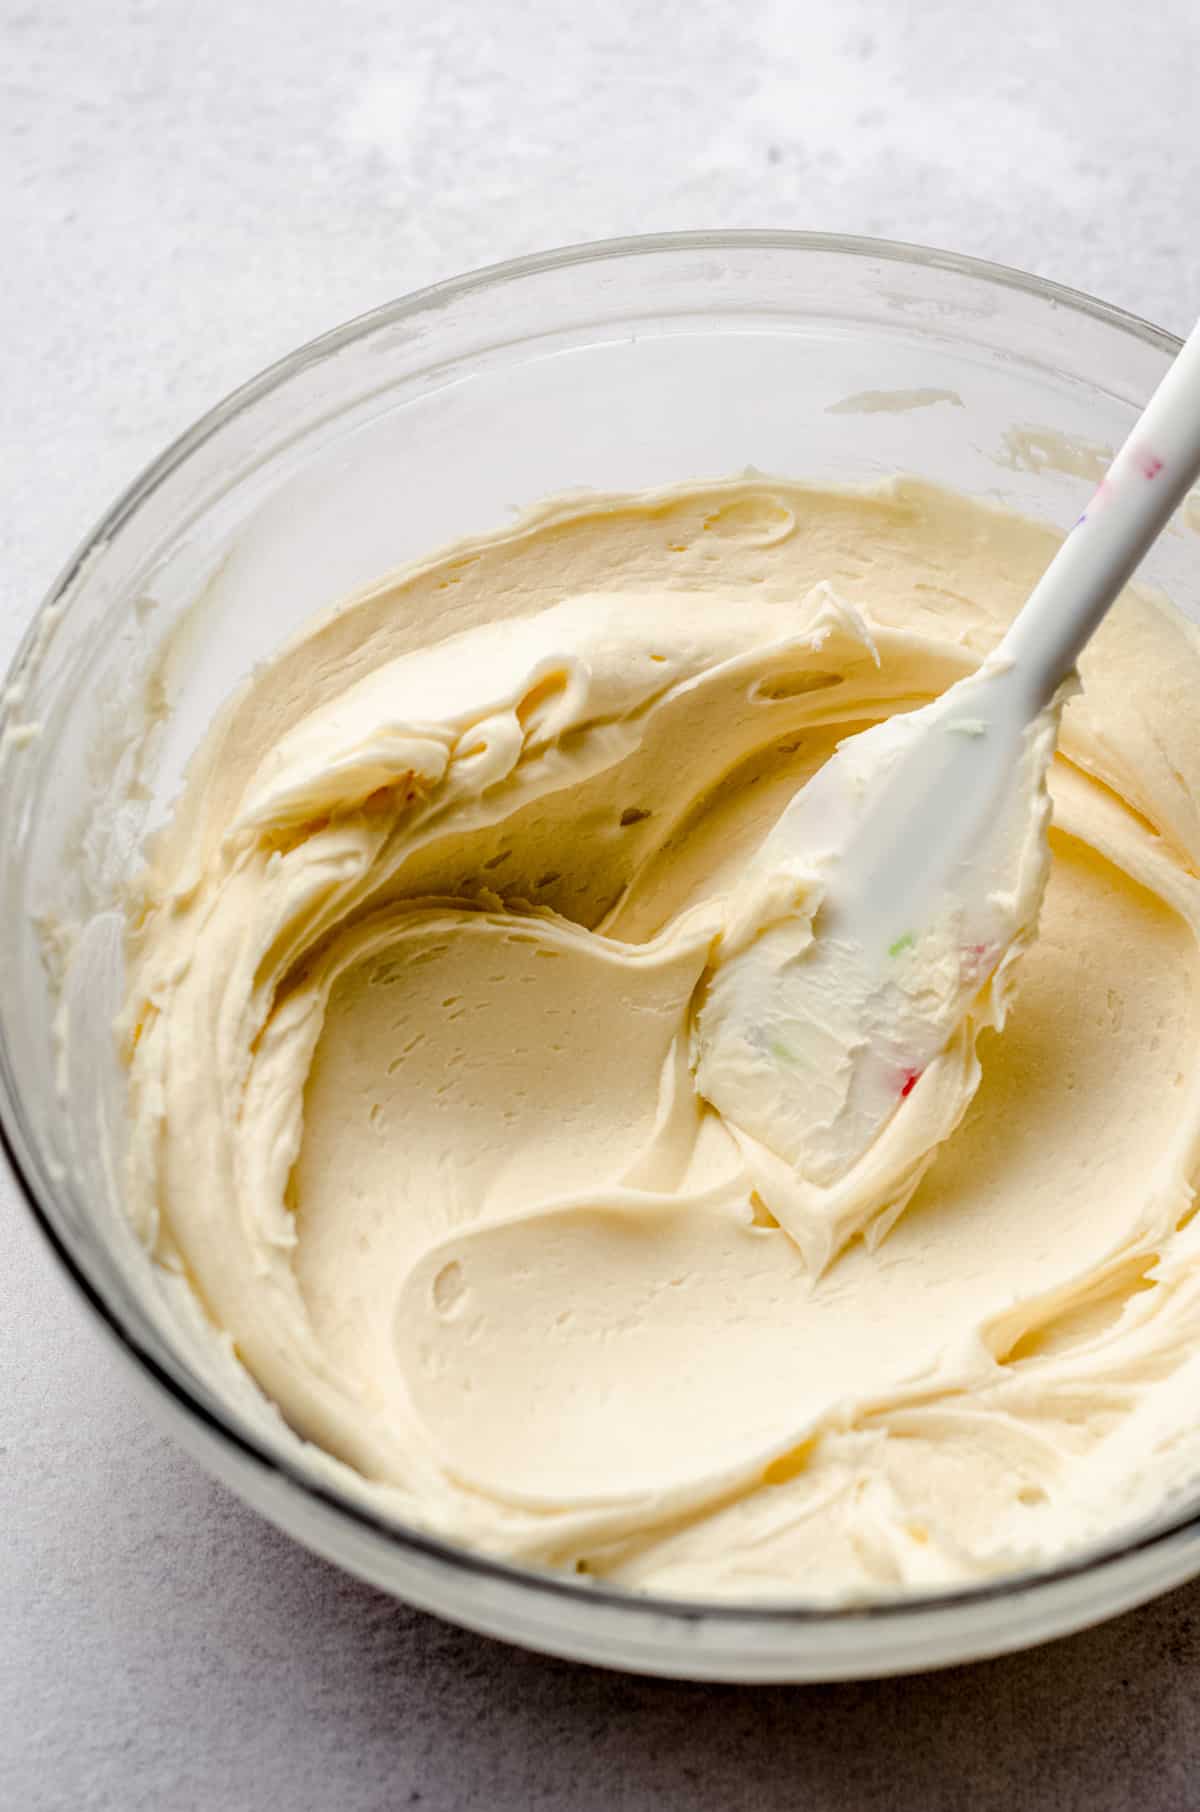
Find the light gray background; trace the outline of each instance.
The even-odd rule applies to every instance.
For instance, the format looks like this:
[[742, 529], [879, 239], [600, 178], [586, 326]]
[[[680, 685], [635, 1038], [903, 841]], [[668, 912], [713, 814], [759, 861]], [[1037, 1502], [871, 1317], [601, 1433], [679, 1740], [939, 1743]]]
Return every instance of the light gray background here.
[[[1180, 331], [1200, 308], [1200, 7], [1195, 0], [1010, 0], [998, 7], [967, 0], [563, 0], [340, 0], [0, 0], [0, 662], [70, 548], [137, 469], [225, 391], [323, 328], [419, 285], [506, 256], [597, 236], [685, 227], [797, 226], [891, 235], [996, 258], [1090, 290]], [[707, 1689], [606, 1676], [507, 1650], [403, 1609], [297, 1549], [203, 1477], [142, 1417], [119, 1366], [0, 1177], [0, 1806], [19, 1808], [313, 1809], [740, 1808], [1194, 1808], [1200, 1804], [1200, 1587], [1030, 1656], [908, 1681], [815, 1689]]]

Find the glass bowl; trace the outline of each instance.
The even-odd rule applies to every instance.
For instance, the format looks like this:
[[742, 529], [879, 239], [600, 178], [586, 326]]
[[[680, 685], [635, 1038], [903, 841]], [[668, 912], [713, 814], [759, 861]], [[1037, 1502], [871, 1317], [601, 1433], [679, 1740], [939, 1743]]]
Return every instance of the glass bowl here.
[[[484, 1632], [561, 1655], [643, 1672], [733, 1680], [810, 1680], [882, 1675], [996, 1654], [1095, 1622], [1200, 1572], [1200, 1508], [1191, 1502], [1051, 1570], [963, 1590], [847, 1609], [661, 1600], [507, 1565], [382, 1518], [303, 1449], [248, 1385], [233, 1390], [195, 1331], [154, 1288], [119, 1201], [125, 1099], [112, 1028], [122, 989], [119, 893], [216, 708], [256, 662], [346, 593], [458, 536], [504, 525], [513, 510], [577, 487], [630, 491], [745, 470], [860, 485], [906, 471], [1065, 526], [1177, 349], [1174, 338], [1089, 298], [1008, 270], [916, 247], [797, 233], [731, 233], [630, 240], [551, 253], [487, 270], [383, 307], [299, 350], [214, 409], [137, 480], [90, 536], [40, 609], [13, 666], [0, 710], [0, 902], [8, 929], [0, 961], [0, 1117], [7, 1154], [36, 1220], [117, 1345], [146, 1398], [203, 1465], [295, 1538], [400, 1598]], [[1195, 506], [1156, 549], [1146, 574], [1200, 621]], [[70, 1013], [71, 1037], [60, 1062], [55, 1013]]]

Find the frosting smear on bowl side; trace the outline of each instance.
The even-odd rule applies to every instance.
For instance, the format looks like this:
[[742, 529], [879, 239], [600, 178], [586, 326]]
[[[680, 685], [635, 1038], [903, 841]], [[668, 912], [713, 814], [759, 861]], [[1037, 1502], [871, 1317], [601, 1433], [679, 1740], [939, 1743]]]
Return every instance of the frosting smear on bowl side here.
[[[1028, 762], [1029, 823], [1053, 813], [1047, 862], [1039, 839], [1005, 908], [1012, 948], [868, 1149], [848, 1167], [807, 1163], [766, 1111], [724, 1120], [696, 1028], [719, 1007], [723, 960], [751, 940], [789, 930], [788, 961], [805, 961], [821, 878], [762, 862], [771, 826], [842, 740], [932, 699], [986, 658], [1055, 548], [1049, 530], [911, 480], [854, 493], [751, 478], [647, 496], [566, 500], [377, 586], [326, 618], [253, 677], [214, 726], [131, 903], [125, 1041], [132, 1131], [128, 1195], [137, 1226], [297, 1433], [358, 1474], [383, 1509], [488, 1552], [684, 1596], [852, 1599], [964, 1582], [1043, 1563], [1153, 1509], [1199, 1474], [1200, 1237], [1191, 1218], [1200, 1147], [1197, 939], [1200, 934], [1200, 646], [1174, 611], [1130, 591], [1088, 649], [1053, 757]], [[839, 1022], [831, 1012], [828, 1047], [795, 1054], [836, 1102]], [[937, 990], [936, 962], [909, 980]]]

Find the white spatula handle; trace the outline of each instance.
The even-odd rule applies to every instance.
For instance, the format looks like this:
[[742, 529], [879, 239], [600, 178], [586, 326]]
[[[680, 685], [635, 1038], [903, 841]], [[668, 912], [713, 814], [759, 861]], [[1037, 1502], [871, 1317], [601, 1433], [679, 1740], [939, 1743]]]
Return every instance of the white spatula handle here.
[[1028, 682], [1028, 701], [1034, 711], [1049, 698], [1074, 665], [1093, 630], [1200, 474], [1200, 324], [1196, 325], [1079, 520], [1039, 582], [1007, 635], [1000, 653], [1012, 657]]

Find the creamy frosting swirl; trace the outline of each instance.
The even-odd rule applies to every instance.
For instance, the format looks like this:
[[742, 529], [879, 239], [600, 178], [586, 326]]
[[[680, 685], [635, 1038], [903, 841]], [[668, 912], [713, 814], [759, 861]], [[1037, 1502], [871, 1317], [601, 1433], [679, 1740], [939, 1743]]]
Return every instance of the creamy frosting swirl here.
[[[253, 678], [215, 726], [132, 904], [126, 1037], [132, 1132], [129, 1196], [137, 1224], [299, 1435], [361, 1474], [384, 1508], [489, 1551], [672, 1593], [843, 1598], [966, 1580], [1045, 1560], [1155, 1506], [1200, 1471], [1193, 1413], [1200, 1279], [1191, 1209], [1200, 1133], [1195, 991], [1200, 913], [1200, 734], [1190, 707], [1200, 663], [1194, 632], [1168, 609], [1130, 593], [1089, 650], [1052, 767], [1051, 861], [1036, 944], [1001, 970], [863, 1159], [828, 1186], [798, 1177], [794, 1156], [722, 1119], [697, 1083], [696, 1016], [737, 941], [804, 912], [775, 885], [740, 886], [785, 804], [843, 738], [937, 695], [991, 650], [1054, 547], [1048, 530], [911, 481], [860, 494], [749, 479], [646, 497], [566, 501], [377, 587], [326, 619]], [[1046, 878], [1037, 860], [1013, 922], [1023, 948]]]

